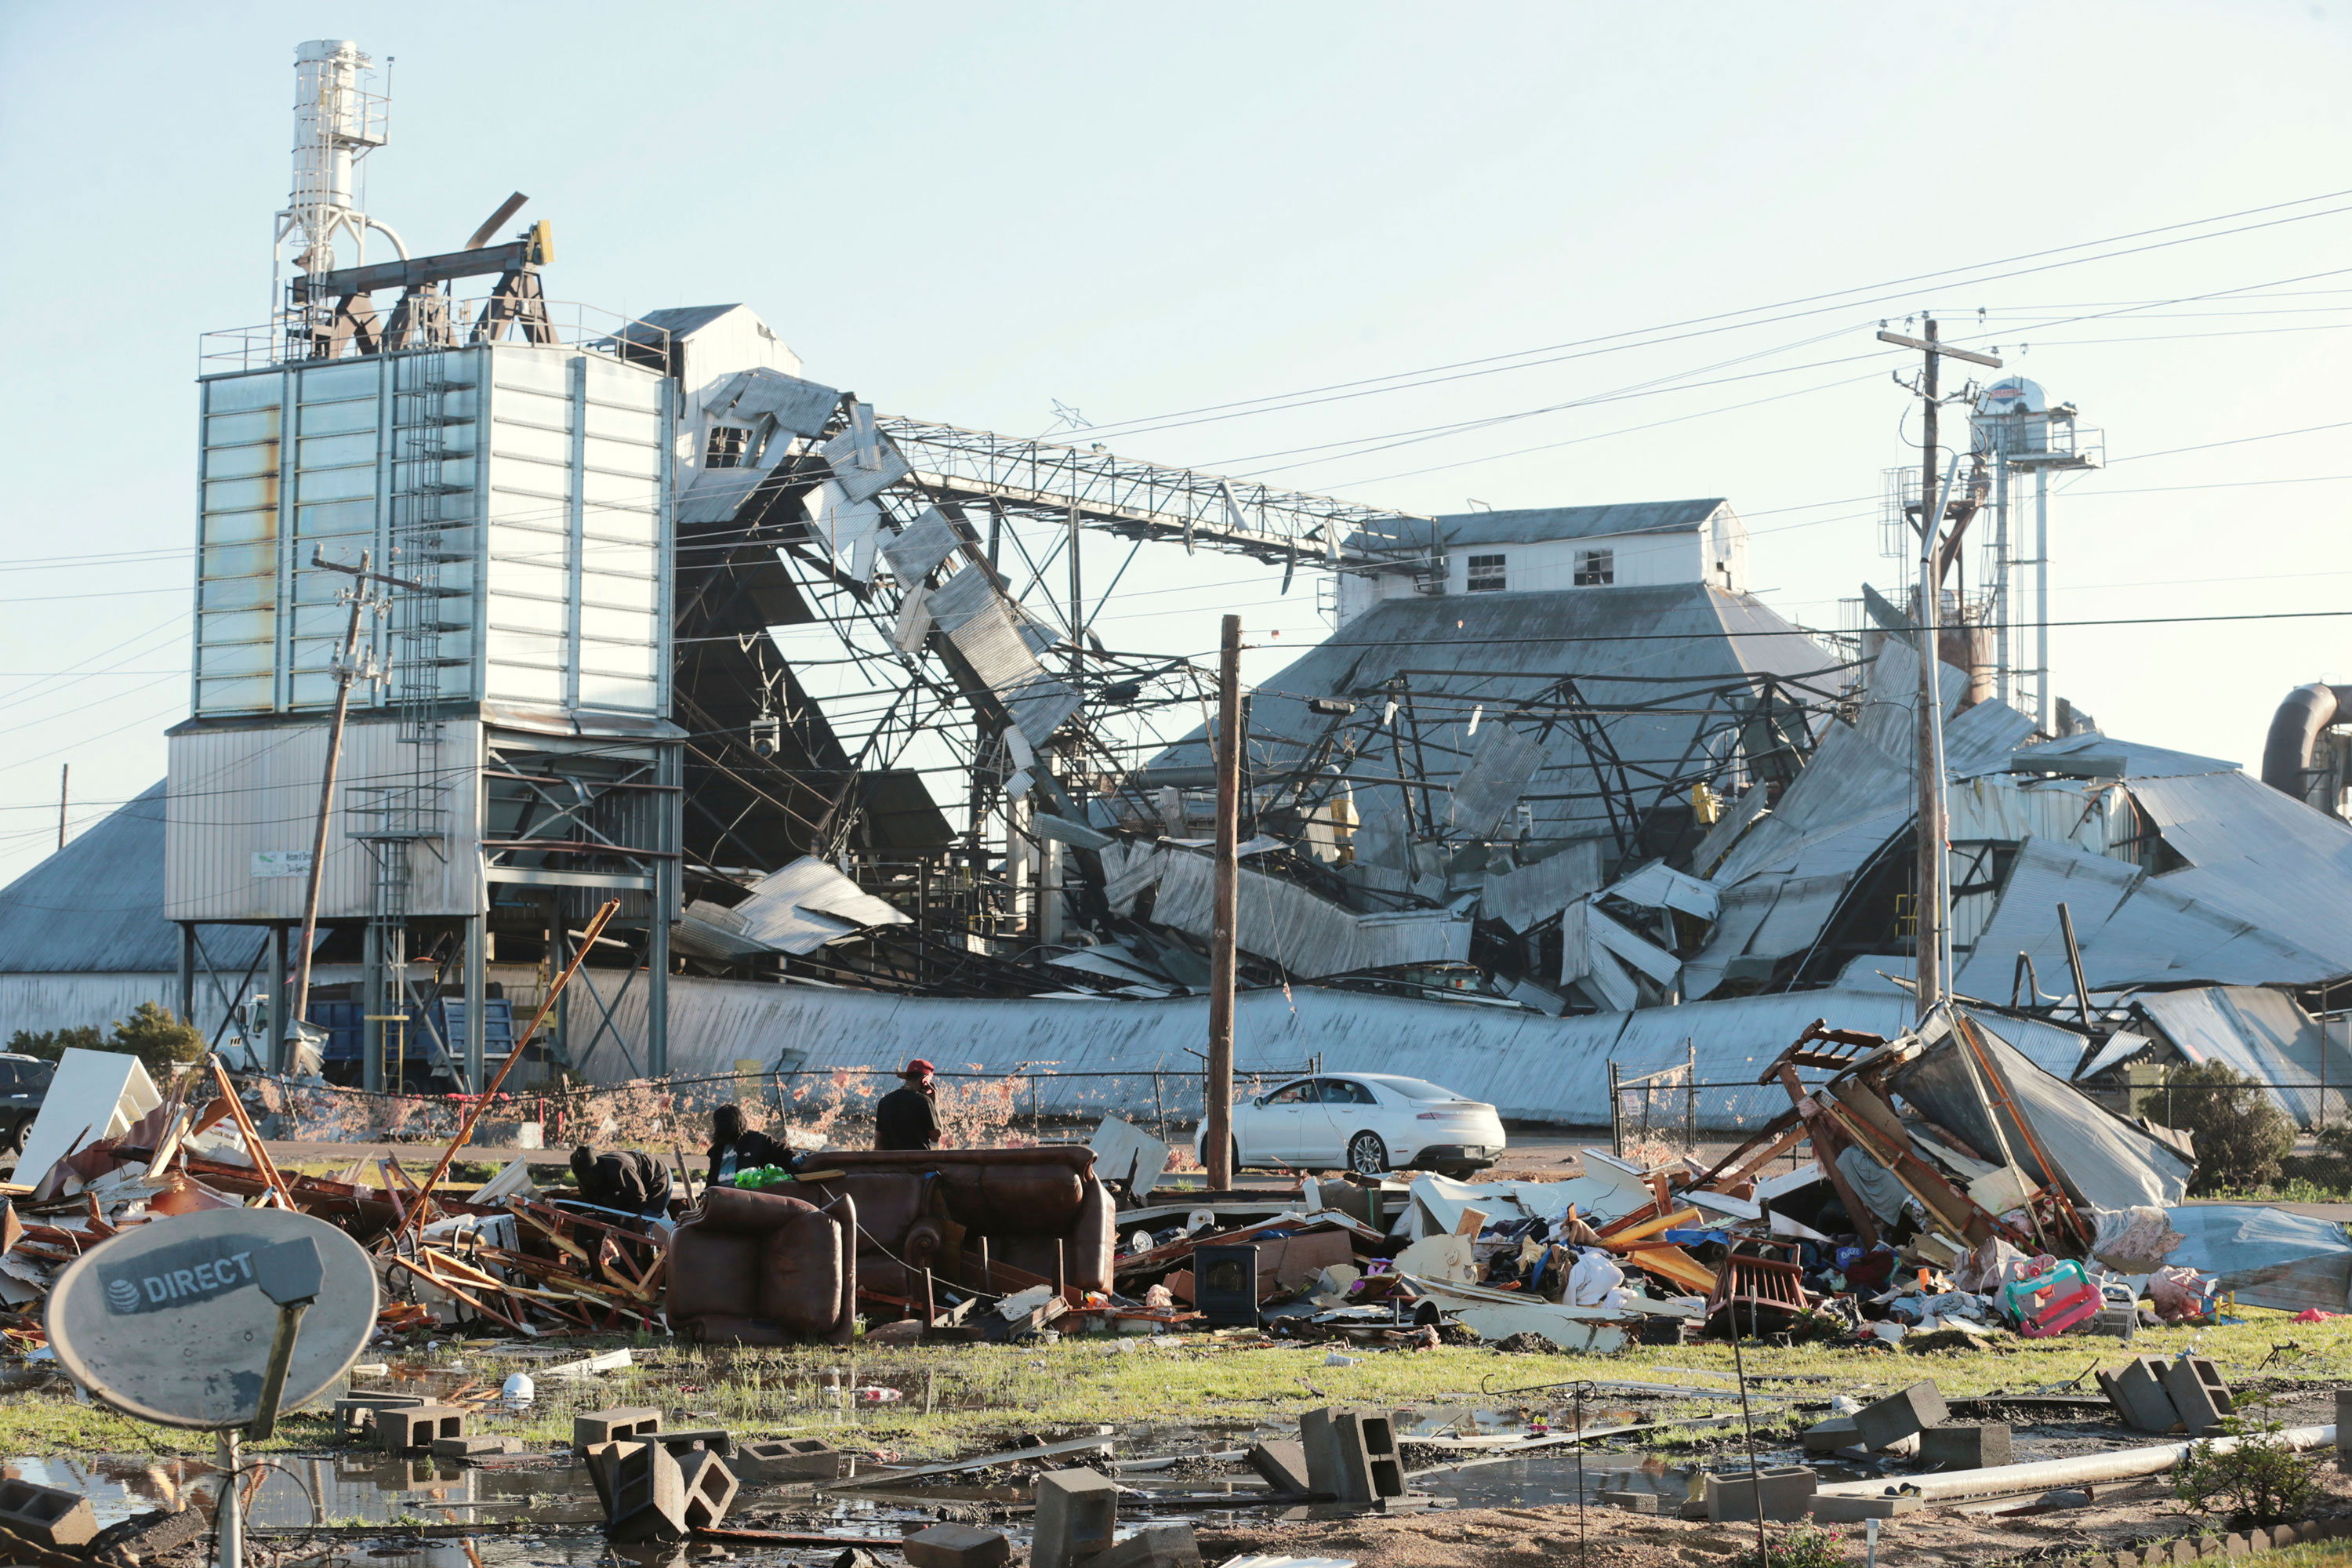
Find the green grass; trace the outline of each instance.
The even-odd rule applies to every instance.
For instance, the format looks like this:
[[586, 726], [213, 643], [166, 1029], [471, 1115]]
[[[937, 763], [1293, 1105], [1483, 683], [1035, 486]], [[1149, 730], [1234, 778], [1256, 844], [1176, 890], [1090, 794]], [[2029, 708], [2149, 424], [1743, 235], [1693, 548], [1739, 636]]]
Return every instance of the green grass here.
[[[848, 1447], [880, 1447], [927, 1459], [967, 1454], [1002, 1439], [1104, 1422], [1160, 1427], [1173, 1442], [1241, 1432], [1328, 1404], [1566, 1410], [1568, 1394], [1504, 1392], [1587, 1378], [1729, 1387], [1676, 1368], [1732, 1375], [1733, 1353], [1725, 1343], [1632, 1348], [1614, 1356], [1514, 1355], [1455, 1345], [1423, 1352], [1348, 1351], [1357, 1365], [1324, 1365], [1328, 1347], [1253, 1349], [1204, 1335], [1176, 1335], [1125, 1351], [1100, 1338], [1069, 1338], [1054, 1346], [824, 1347], [785, 1350], [708, 1350], [655, 1338], [563, 1342], [576, 1354], [609, 1344], [634, 1344], [643, 1364], [577, 1384], [538, 1378], [538, 1402], [525, 1413], [491, 1412], [477, 1427], [553, 1447], [568, 1442], [574, 1412], [623, 1404], [660, 1407], [675, 1425], [710, 1423], [749, 1437], [815, 1434]], [[2272, 1380], [2330, 1387], [2352, 1380], [2352, 1321], [2294, 1324], [2284, 1314], [2249, 1310], [2241, 1327], [2145, 1330], [2128, 1351], [2113, 1339], [2004, 1340], [1991, 1352], [1906, 1352], [1814, 1346], [1744, 1348], [1749, 1373], [1824, 1376], [1829, 1383], [1783, 1385], [1780, 1392], [1816, 1401], [1837, 1392], [1864, 1398], [1931, 1378], [1948, 1398], [2051, 1390], [2061, 1384], [2096, 1396], [2086, 1369], [2134, 1353], [2173, 1354], [2195, 1342], [2235, 1387]], [[26, 1393], [0, 1402], [0, 1454], [210, 1451], [211, 1435], [147, 1426], [63, 1395]], [[493, 1390], [511, 1370], [533, 1371], [534, 1361], [452, 1341], [430, 1352], [369, 1351], [367, 1359], [455, 1370]], [[832, 1368], [849, 1384], [880, 1384], [908, 1390], [900, 1404], [838, 1408], [816, 1380]], [[318, 1451], [332, 1445], [324, 1415], [295, 1414], [283, 1420], [266, 1449]], [[1651, 1419], [1737, 1412], [1732, 1401], [1662, 1401], [1642, 1405]], [[1752, 1388], [1757, 1422], [1785, 1429], [1790, 1404]], [[1721, 1440], [1718, 1433], [1643, 1437], [1649, 1447]], [[2293, 1341], [2299, 1350], [2258, 1371], [2276, 1345]], [[1622, 1396], [1594, 1395], [1598, 1408], [1623, 1407]], [[921, 1411], [927, 1374], [935, 1413]]]

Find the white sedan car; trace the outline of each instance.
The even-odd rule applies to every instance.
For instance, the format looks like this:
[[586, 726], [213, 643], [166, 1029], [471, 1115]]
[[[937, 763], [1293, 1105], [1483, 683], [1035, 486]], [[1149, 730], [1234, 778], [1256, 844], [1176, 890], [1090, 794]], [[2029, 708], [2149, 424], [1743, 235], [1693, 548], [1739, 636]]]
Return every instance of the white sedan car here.
[[[1495, 1163], [1506, 1147], [1506, 1134], [1493, 1105], [1467, 1100], [1425, 1080], [1394, 1075], [1353, 1073], [1297, 1079], [1254, 1098], [1237, 1099], [1233, 1110], [1235, 1168], [1281, 1166], [1300, 1169], [1344, 1168], [1369, 1176], [1394, 1169], [1426, 1169], [1462, 1178]], [[1204, 1157], [1205, 1124], [1195, 1135], [1195, 1156]]]

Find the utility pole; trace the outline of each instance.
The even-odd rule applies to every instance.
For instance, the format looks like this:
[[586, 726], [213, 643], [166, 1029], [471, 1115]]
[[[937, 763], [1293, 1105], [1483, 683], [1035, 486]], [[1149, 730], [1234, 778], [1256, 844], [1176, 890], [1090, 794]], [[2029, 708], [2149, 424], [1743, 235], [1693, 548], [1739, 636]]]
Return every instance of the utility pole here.
[[1211, 948], [1210, 1036], [1207, 1062], [1205, 1163], [1210, 1191], [1230, 1190], [1234, 1176], [1231, 1127], [1234, 1034], [1240, 759], [1241, 752], [1239, 679], [1240, 621], [1236, 615], [1223, 616], [1220, 658], [1218, 727], [1215, 741], [1217, 809]]
[[58, 837], [58, 847], [60, 851], [66, 847], [68, 828], [68, 811], [69, 775], [69, 763], [61, 764], [59, 809]]
[[1945, 356], [1999, 369], [1999, 358], [1940, 344], [1937, 322], [1928, 317], [1921, 339], [1881, 329], [1878, 340], [1922, 352], [1925, 363], [1917, 392], [1923, 401], [1921, 492], [1916, 527], [1921, 542], [1918, 581], [1919, 687], [1916, 700], [1917, 776], [1916, 870], [1915, 883], [1915, 963], [1917, 1015], [1924, 1019], [1944, 998], [1949, 977], [1944, 972], [1948, 871], [1937, 642], [1941, 581], [1957, 552], [1964, 517], [1948, 540], [1941, 533], [1959, 459], [1956, 453], [1943, 486], [1937, 484], [1939, 365]]
[[[351, 574], [353, 584], [341, 594], [351, 605], [345, 636], [331, 669], [338, 689], [330, 725], [318, 813], [315, 821], [293, 987], [285, 1018], [272, 1021], [278, 1037], [277, 1070], [290, 1071], [294, 1064], [283, 1042], [298, 1033], [296, 1026], [306, 1020], [329, 823], [347, 719], [351, 689], [359, 679], [373, 678], [373, 658], [363, 662], [359, 656], [359, 637], [364, 616], [380, 603], [367, 593], [370, 581], [429, 592], [424, 585], [371, 571], [372, 552], [363, 551], [356, 568], [328, 561], [314, 548], [312, 567]], [[478, 1006], [478, 1001], [469, 993], [468, 1006]]]

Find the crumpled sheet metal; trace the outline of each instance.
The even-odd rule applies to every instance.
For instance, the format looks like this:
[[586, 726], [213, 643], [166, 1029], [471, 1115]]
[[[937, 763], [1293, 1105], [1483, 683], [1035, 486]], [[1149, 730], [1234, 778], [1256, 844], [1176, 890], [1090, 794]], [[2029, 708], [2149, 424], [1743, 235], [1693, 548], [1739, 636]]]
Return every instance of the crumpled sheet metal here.
[[[1970, 1016], [1996, 1061], [2015, 1090], [2017, 1103], [2058, 1168], [2058, 1177], [2075, 1205], [2105, 1209], [2181, 1203], [2194, 1163], [2101, 1106], [2066, 1081], [2041, 1068], [1991, 1030], [1980, 1016]], [[2000, 1143], [1969, 1075], [1958, 1040], [1948, 1037], [1889, 1076], [1890, 1088], [1980, 1152], [1995, 1151]], [[2038, 1181], [2040, 1169], [2014, 1117], [2002, 1113], [2002, 1130], [2019, 1163]]]
[[2352, 1242], [2338, 1221], [2294, 1214], [2273, 1205], [2195, 1204], [2167, 1208], [2166, 1221], [2187, 1238], [2165, 1259], [2169, 1266], [2192, 1268], [2201, 1274], [2217, 1278], [2222, 1289], [2234, 1292], [2240, 1303], [2296, 1312], [2310, 1308], [2338, 1314], [2352, 1309]]

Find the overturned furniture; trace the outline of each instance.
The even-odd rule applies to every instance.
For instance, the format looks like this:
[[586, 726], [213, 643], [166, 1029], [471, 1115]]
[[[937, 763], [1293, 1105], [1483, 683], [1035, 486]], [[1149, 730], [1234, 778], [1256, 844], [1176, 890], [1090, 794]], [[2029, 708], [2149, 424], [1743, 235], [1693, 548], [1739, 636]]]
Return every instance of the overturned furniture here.
[[859, 1279], [867, 1290], [909, 1300], [919, 1295], [925, 1268], [947, 1280], [986, 1291], [1006, 1282], [988, 1279], [979, 1260], [984, 1251], [989, 1268], [998, 1265], [1083, 1291], [1109, 1289], [1115, 1241], [1115, 1202], [1094, 1171], [1094, 1152], [1082, 1145], [1020, 1149], [826, 1152], [812, 1158], [843, 1175], [800, 1185], [821, 1198], [852, 1197], [861, 1217]]
[[710, 1342], [782, 1345], [813, 1339], [846, 1344], [854, 1333], [857, 1278], [857, 1204], [844, 1194], [821, 1208], [798, 1197], [719, 1186], [706, 1192], [698, 1216], [677, 1229], [672, 1241], [667, 1306], [670, 1325], [683, 1335]]

